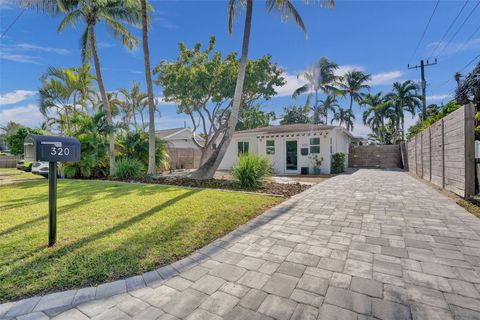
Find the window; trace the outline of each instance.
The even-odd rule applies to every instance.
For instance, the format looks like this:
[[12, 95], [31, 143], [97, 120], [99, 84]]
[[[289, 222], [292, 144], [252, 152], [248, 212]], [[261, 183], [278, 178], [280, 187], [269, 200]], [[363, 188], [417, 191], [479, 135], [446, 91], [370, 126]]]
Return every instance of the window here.
[[275, 141], [273, 140], [267, 140], [266, 143], [266, 154], [269, 155], [274, 155], [275, 153]]
[[240, 155], [248, 153], [249, 149], [249, 142], [245, 142], [239, 141], [238, 144], [238, 153], [239, 157]]
[[310, 153], [313, 154], [319, 154], [320, 152], [320, 138], [316, 137], [317, 138], [310, 138]]

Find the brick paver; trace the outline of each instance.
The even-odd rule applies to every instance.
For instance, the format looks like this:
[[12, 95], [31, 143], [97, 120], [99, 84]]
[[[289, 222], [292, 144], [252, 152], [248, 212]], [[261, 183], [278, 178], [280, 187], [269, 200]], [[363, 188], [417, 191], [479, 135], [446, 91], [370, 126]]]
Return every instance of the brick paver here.
[[92, 288], [68, 291], [0, 305], [0, 318], [35, 319], [276, 319], [480, 319], [480, 220], [471, 215], [448, 198], [404, 173], [396, 171], [360, 170], [351, 175], [343, 175], [328, 180], [288, 200], [221, 239], [178, 262], [142, 275]]

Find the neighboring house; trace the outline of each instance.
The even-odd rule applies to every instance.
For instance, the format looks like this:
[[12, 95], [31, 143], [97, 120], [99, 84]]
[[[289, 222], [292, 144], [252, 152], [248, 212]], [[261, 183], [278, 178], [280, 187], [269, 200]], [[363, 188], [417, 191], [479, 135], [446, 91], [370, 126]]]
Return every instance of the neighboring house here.
[[[170, 165], [171, 169], [194, 169], [199, 167], [201, 152], [197, 145], [192, 141], [193, 131], [190, 127], [183, 127], [181, 128], [175, 128], [156, 131], [156, 136], [167, 142], [170, 156]], [[200, 144], [204, 144], [204, 139], [196, 135], [196, 139]]]
[[[278, 125], [235, 132], [224, 158], [221, 163], [219, 169], [222, 170], [230, 170], [235, 164], [239, 155], [248, 152], [266, 156], [271, 158], [276, 174], [300, 174], [303, 168], [309, 167], [309, 174], [313, 173], [313, 163], [311, 157], [317, 155], [324, 158], [321, 168], [322, 173], [330, 173], [331, 163], [331, 155], [340, 152], [345, 154], [348, 160], [349, 145], [353, 136], [345, 129], [339, 126], [307, 124], [293, 124], [291, 125]], [[347, 166], [347, 159], [344, 165]]]
[[368, 139], [367, 139], [363, 137], [353, 137], [351, 141], [351, 144], [355, 146], [369, 145], [368, 144]]

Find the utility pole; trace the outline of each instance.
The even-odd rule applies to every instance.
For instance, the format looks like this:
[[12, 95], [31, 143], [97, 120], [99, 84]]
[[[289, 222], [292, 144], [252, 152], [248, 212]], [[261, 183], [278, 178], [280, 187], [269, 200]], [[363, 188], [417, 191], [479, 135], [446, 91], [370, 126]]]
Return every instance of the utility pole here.
[[425, 65], [424, 60], [420, 60], [420, 65], [416, 65], [411, 67], [409, 64], [407, 65], [408, 69], [415, 69], [420, 68], [421, 70], [421, 78], [422, 98], [422, 120], [426, 120], [426, 86], [425, 73], [424, 68], [427, 66], [437, 65], [437, 60], [435, 57], [435, 62], [431, 63], [427, 60]]

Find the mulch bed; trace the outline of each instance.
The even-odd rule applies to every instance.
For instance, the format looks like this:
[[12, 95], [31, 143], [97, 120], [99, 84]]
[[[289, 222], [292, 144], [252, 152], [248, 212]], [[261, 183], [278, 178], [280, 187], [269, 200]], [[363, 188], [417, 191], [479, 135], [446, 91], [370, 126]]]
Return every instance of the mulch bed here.
[[278, 195], [288, 198], [304, 191], [312, 186], [298, 183], [285, 184], [281, 183], [266, 182], [260, 189], [247, 190], [243, 189], [234, 181], [218, 179], [199, 180], [183, 177], [159, 177], [154, 179], [144, 178], [127, 179], [115, 178], [105, 178], [101, 180], [106, 180], [128, 182], [137, 182], [155, 184], [170, 185], [187, 187], [204, 188], [221, 189], [252, 192]]

